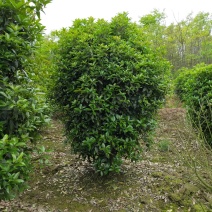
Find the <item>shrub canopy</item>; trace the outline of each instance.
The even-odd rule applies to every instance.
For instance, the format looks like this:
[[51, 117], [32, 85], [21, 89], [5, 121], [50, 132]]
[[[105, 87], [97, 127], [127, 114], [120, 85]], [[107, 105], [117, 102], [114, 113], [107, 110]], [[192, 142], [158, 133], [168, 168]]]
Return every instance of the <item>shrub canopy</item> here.
[[122, 157], [128, 158], [134, 161], [140, 157], [141, 147], [139, 140], [140, 134], [144, 143], [148, 143], [148, 137], [155, 125], [154, 115], [164, 99], [166, 93], [167, 81], [167, 75], [169, 68], [169, 64], [160, 58], [151, 50], [142, 33], [135, 23], [131, 22], [126, 13], [115, 16], [110, 22], [101, 19], [96, 21], [92, 18], [75, 20], [72, 27], [68, 30], [61, 31], [59, 38], [58, 58], [57, 67], [57, 78], [53, 92], [54, 100], [61, 108], [66, 128], [66, 133], [68, 140], [71, 144], [74, 152], [79, 154], [84, 158], [93, 162], [97, 170], [101, 175], [105, 175], [112, 171], [119, 171]]

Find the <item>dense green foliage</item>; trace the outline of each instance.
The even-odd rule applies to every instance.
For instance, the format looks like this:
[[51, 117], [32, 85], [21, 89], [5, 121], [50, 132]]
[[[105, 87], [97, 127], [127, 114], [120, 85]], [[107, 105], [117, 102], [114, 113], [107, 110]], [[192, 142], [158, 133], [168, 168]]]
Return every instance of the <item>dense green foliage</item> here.
[[67, 141], [71, 143], [74, 152], [94, 163], [95, 168], [101, 175], [105, 175], [111, 172], [119, 172], [123, 157], [128, 158], [134, 161], [139, 158], [141, 151], [141, 139], [144, 144], [148, 145], [148, 138], [149, 134], [153, 129], [155, 124], [154, 115], [164, 99], [166, 93], [168, 65], [169, 64], [151, 52], [145, 39], [137, 25], [131, 22], [125, 13], [115, 16], [110, 23], [102, 19], [96, 21], [92, 18], [79, 20], [75, 20], [71, 29], [61, 31], [58, 50], [57, 77], [53, 93], [54, 100], [61, 108], [66, 128]]
[[28, 178], [30, 158], [27, 149], [27, 142], [34, 140], [40, 127], [48, 121], [47, 115], [47, 108], [42, 93], [37, 90], [26, 71], [25, 68], [28, 62], [28, 59], [34, 51], [37, 43], [41, 37], [41, 33], [44, 27], [39, 22], [40, 12], [46, 4], [50, 2], [50, 0], [0, 0], [0, 86], [0, 165], [0, 199], [12, 198], [17, 192], [21, 191], [25, 184], [25, 180]]
[[0, 74], [10, 79], [10, 81], [15, 81], [16, 79], [15, 77], [17, 69], [23, 71], [28, 56], [34, 51], [35, 47], [35, 41], [38, 41], [41, 37], [41, 33], [44, 28], [39, 22], [39, 19], [36, 18], [40, 16], [40, 12], [45, 5], [51, 1], [49, 0], [26, 0], [0, 0], [0, 47], [0, 56], [1, 60], [0, 67]]
[[15, 196], [15, 194], [23, 190], [26, 186], [25, 181], [28, 179], [28, 175], [30, 171], [30, 167], [29, 162], [30, 160], [29, 155], [25, 153], [24, 148], [26, 148], [26, 141], [24, 137], [23, 136], [20, 140], [16, 137], [12, 137], [10, 138], [8, 137], [10, 136], [6, 135], [4, 137], [0, 139], [0, 162], [1, 160], [0, 167], [0, 199], [9, 199]]
[[28, 137], [29, 140], [33, 141], [35, 138], [39, 129], [39, 127], [48, 122], [48, 116], [45, 114], [48, 114], [48, 110], [47, 106], [43, 97], [44, 94], [39, 91], [38, 89], [34, 88], [32, 83], [28, 82], [28, 84], [22, 85], [17, 85], [9, 84], [4, 86], [0, 88], [0, 117], [2, 128], [0, 131], [0, 137], [2, 137], [6, 134], [10, 136], [16, 136], [20, 138], [24, 135]]
[[188, 108], [188, 112], [193, 122], [195, 127], [200, 128], [201, 132], [205, 139], [209, 144], [212, 144], [212, 65], [199, 64], [192, 69], [184, 70], [180, 73], [176, 80], [176, 91], [182, 100]]

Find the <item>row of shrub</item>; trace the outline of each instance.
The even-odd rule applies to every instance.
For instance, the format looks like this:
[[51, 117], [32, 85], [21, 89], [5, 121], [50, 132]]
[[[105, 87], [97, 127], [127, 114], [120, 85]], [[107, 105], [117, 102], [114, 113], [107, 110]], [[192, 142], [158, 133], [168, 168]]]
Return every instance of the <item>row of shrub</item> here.
[[36, 48], [36, 44], [42, 37], [41, 33], [44, 27], [39, 22], [40, 11], [51, 0], [2, 0], [0, 3], [0, 58], [0, 200], [13, 198], [16, 194], [25, 188], [27, 180], [29, 176], [31, 166], [30, 161], [30, 155], [31, 151], [29, 145], [34, 142], [41, 126], [48, 122], [48, 110], [43, 93], [38, 90], [33, 82], [28, 76], [26, 68], [28, 64], [28, 59], [34, 52]]
[[208, 144], [212, 145], [212, 65], [199, 64], [191, 69], [182, 69], [176, 79], [176, 92], [180, 98], [185, 104], [187, 108], [189, 116], [195, 128], [200, 130], [202, 138], [207, 141]]

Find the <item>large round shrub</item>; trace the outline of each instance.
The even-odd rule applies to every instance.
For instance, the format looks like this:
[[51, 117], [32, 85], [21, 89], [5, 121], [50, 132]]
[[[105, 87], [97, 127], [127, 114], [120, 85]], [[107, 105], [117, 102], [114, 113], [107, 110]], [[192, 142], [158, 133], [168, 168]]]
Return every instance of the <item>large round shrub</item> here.
[[96, 21], [92, 18], [80, 20], [76, 20], [73, 25], [68, 31], [64, 30], [60, 33], [59, 48], [58, 69], [57, 78], [54, 89], [54, 97], [56, 102], [61, 108], [66, 128], [66, 135], [72, 146], [74, 152], [94, 163], [95, 168], [101, 175], [105, 175], [112, 171], [119, 171], [122, 157], [131, 159], [133, 161], [138, 159], [141, 151], [141, 145], [139, 139], [140, 134], [144, 143], [148, 141], [148, 136], [154, 126], [154, 114], [164, 100], [166, 89], [167, 72], [169, 68], [169, 65], [152, 53], [140, 31], [136, 24], [131, 23], [125, 12], [113, 18], [111, 22], [100, 20]]

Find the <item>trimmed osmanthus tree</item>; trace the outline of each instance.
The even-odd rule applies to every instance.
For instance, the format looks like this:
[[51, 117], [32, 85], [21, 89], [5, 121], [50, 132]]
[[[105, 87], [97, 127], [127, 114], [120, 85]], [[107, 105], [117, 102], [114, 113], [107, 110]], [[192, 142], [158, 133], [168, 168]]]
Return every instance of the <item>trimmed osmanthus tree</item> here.
[[153, 53], [137, 25], [131, 22], [126, 13], [116, 15], [110, 22], [101, 19], [96, 21], [92, 18], [75, 20], [72, 27], [67, 30], [62, 30], [59, 35], [57, 71], [55, 84], [52, 97], [62, 112], [66, 130], [67, 141], [71, 143], [73, 151], [94, 164], [96, 171], [102, 175], [106, 175], [110, 172], [119, 172], [123, 157], [134, 161], [138, 160], [140, 156], [142, 148], [142, 144], [149, 145], [149, 135], [154, 128], [155, 124], [154, 116], [160, 106], [164, 101], [167, 87], [169, 64], [161, 58]]

